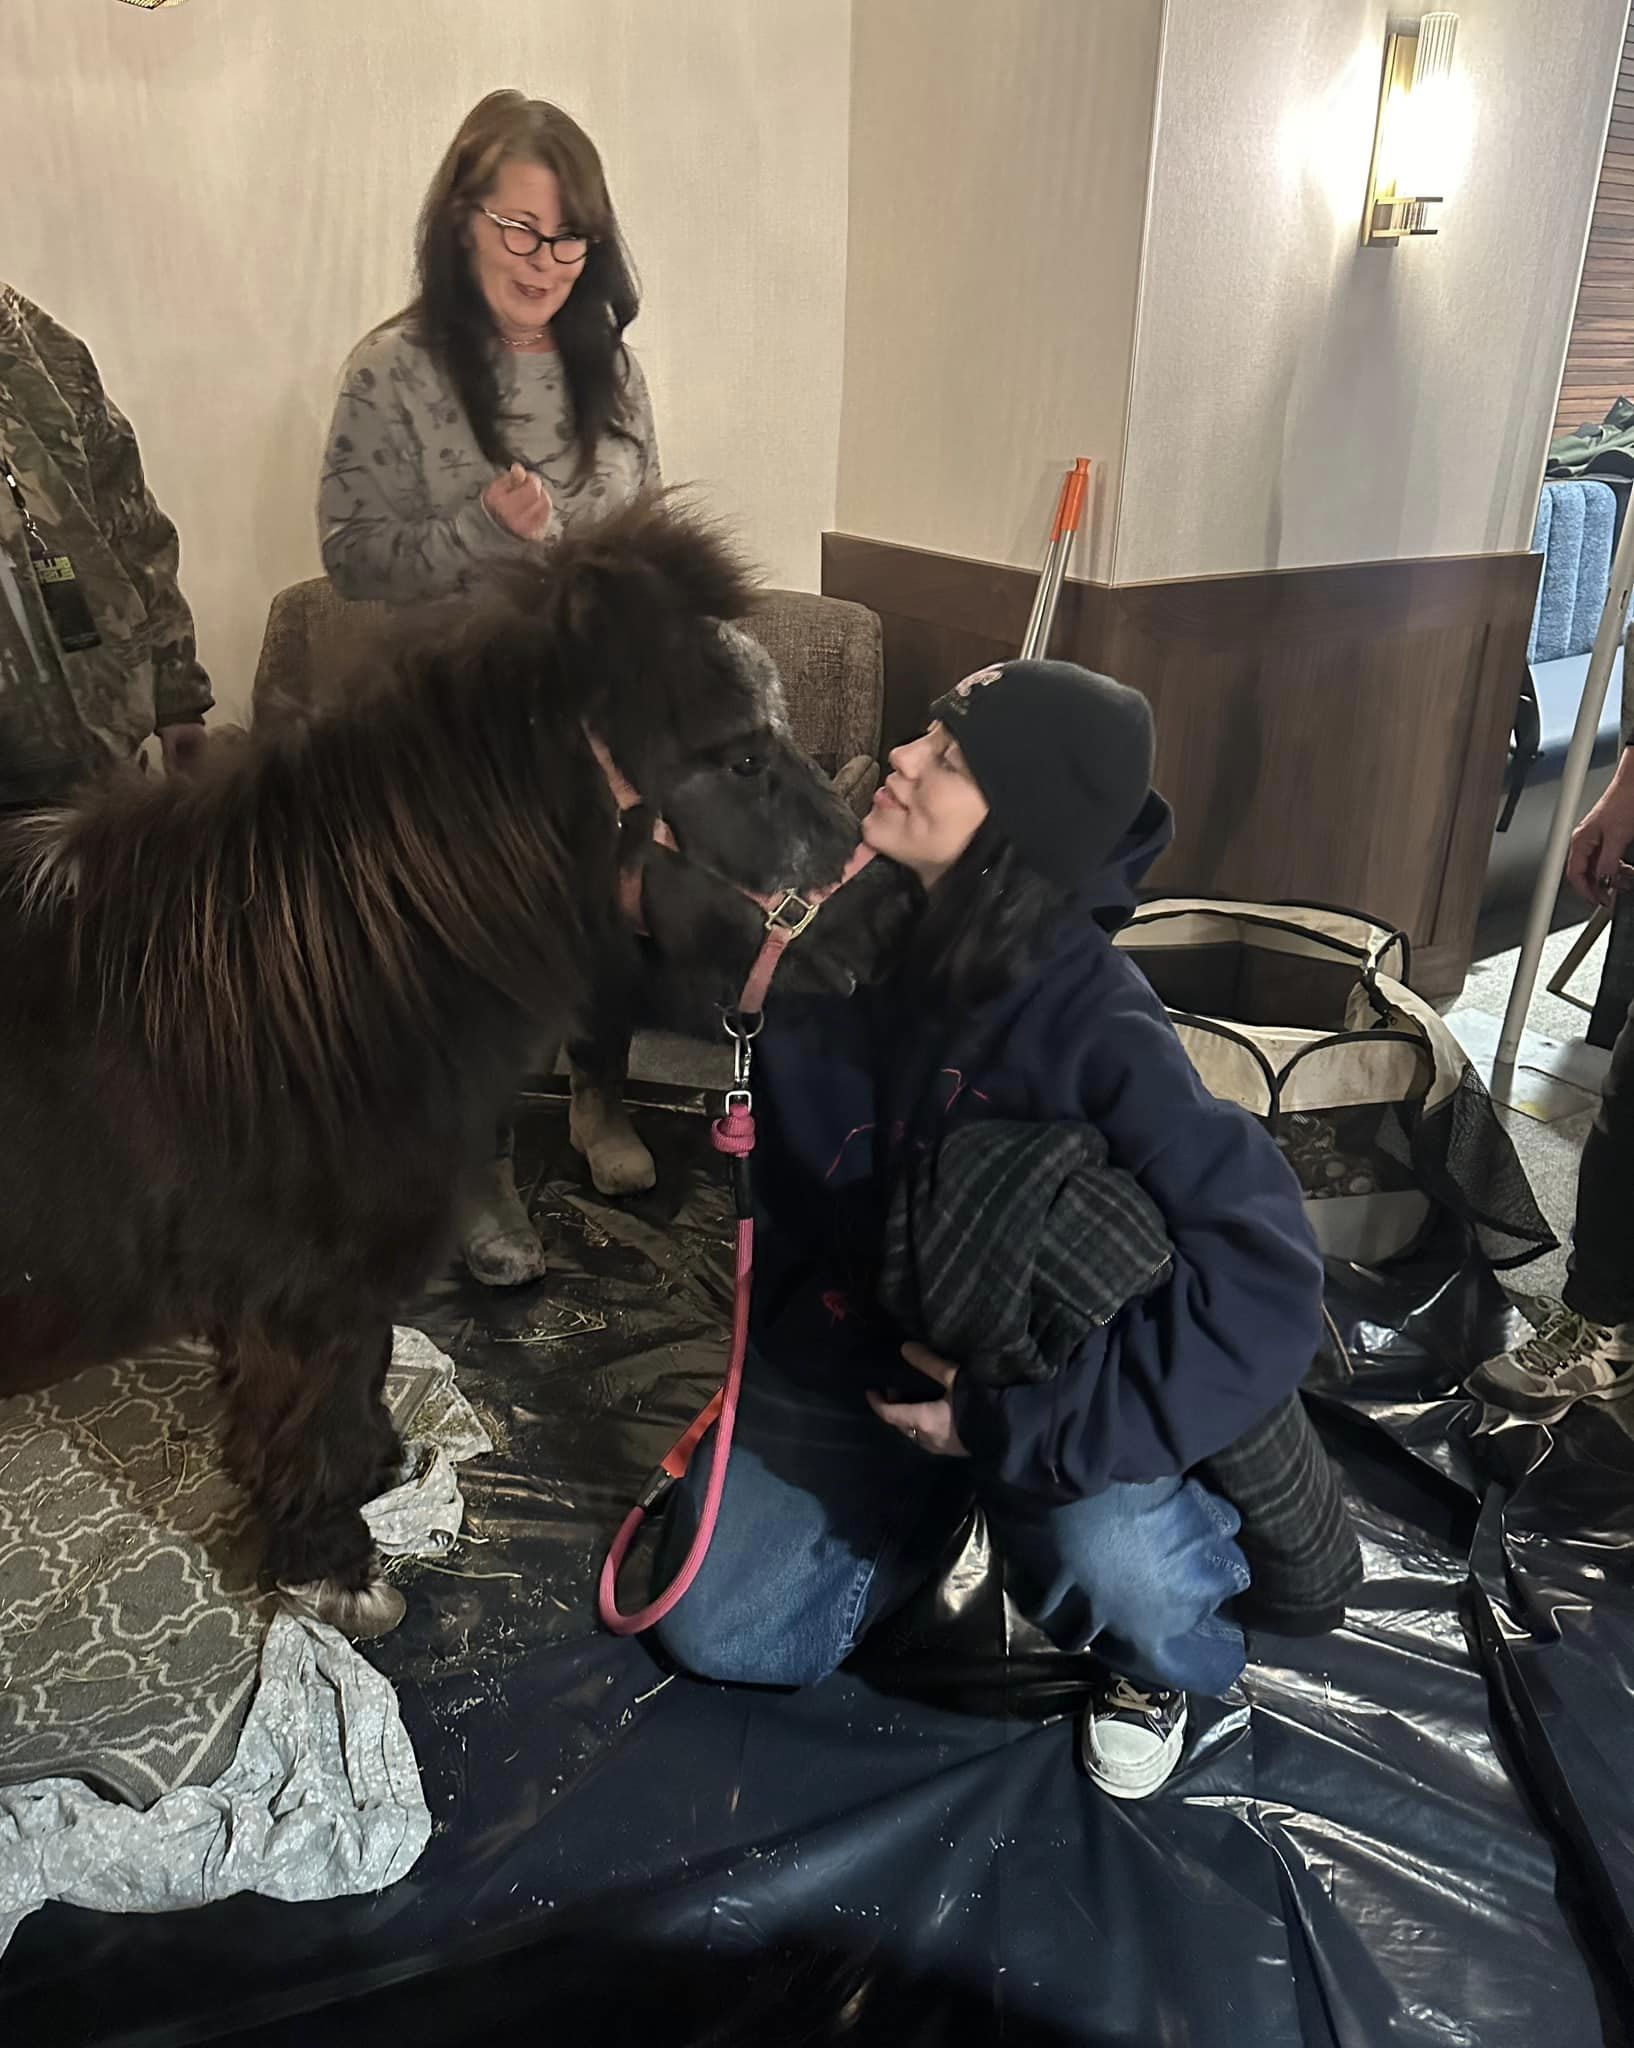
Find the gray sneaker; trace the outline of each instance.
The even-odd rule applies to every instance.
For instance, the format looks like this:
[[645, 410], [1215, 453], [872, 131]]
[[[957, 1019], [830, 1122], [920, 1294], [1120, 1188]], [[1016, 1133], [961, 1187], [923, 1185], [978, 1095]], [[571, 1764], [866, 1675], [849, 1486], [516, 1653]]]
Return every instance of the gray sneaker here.
[[1598, 1325], [1557, 1302], [1537, 1302], [1534, 1307], [1542, 1314], [1531, 1336], [1513, 1348], [1484, 1361], [1465, 1381], [1466, 1390], [1491, 1406], [1515, 1414], [1552, 1422], [1580, 1399], [1612, 1399], [1634, 1388], [1634, 1323]]

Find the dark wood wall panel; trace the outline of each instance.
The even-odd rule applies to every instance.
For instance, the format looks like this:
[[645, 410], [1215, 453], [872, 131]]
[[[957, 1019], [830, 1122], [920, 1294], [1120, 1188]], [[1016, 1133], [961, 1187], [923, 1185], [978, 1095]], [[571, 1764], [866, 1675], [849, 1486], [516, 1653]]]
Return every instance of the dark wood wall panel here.
[[[1323, 900], [1369, 911], [1404, 927], [1416, 945], [1415, 982], [1430, 995], [1455, 991], [1467, 968], [1539, 571], [1537, 556], [1507, 555], [1333, 568], [1118, 588], [1068, 583], [1058, 616], [1052, 651], [1144, 689], [1159, 725], [1159, 783], [1177, 811], [1176, 843], [1151, 879], [1162, 891]], [[824, 542], [823, 590], [871, 605], [885, 623], [887, 743], [921, 729], [930, 700], [966, 672], [1016, 651], [1036, 584], [1032, 573], [834, 534]]]
[[1618, 396], [1634, 397], [1634, 24], [1632, 20], [1623, 54], [1554, 429], [1556, 436], [1601, 419]]

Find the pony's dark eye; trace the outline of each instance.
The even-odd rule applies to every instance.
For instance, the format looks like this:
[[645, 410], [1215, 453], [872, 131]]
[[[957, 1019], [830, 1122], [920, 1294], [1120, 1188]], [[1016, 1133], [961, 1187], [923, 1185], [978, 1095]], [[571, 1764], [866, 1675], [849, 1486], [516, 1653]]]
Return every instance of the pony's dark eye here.
[[766, 758], [761, 754], [749, 753], [735, 759], [730, 765], [731, 771], [734, 775], [747, 778], [763, 774], [767, 765]]

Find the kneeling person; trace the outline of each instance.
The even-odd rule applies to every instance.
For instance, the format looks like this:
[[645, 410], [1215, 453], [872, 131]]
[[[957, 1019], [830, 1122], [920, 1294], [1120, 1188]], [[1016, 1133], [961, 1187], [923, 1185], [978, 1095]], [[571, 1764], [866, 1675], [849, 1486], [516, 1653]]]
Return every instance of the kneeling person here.
[[[1151, 986], [1110, 939], [1172, 831], [1168, 806], [1151, 788], [1153, 722], [1143, 696], [1067, 663], [1012, 662], [970, 678], [940, 701], [926, 735], [895, 751], [863, 836], [924, 887], [912, 935], [888, 973], [851, 996], [773, 1002], [760, 1046], [759, 1250], [751, 1344], [733, 1453], [712, 1550], [690, 1591], [659, 1629], [670, 1655], [691, 1672], [725, 1681], [799, 1686], [834, 1671], [873, 1624], [921, 1586], [973, 1498], [980, 1498], [1015, 1592], [1057, 1644], [1095, 1651], [1109, 1674], [1084, 1723], [1089, 1774], [1116, 1796], [1142, 1797], [1164, 1783], [1182, 1751], [1186, 1692], [1223, 1695], [1242, 1673], [1245, 1638], [1228, 1609], [1250, 1584], [1237, 1510], [1203, 1469], [1281, 1414], [1310, 1434], [1293, 1396], [1322, 1341], [1322, 1266], [1294, 1177], [1253, 1119], [1205, 1092]], [[1039, 1285], [1039, 1246], [1013, 1241], [1040, 1171], [1061, 1172], [1097, 1221], [1056, 1248], [1067, 1275], [1053, 1316], [1017, 1291]], [[691, 1539], [710, 1464], [707, 1444], [672, 1507], [669, 1554]], [[981, 1351], [952, 1356], [947, 1331], [981, 1326]], [[1354, 1577], [1348, 1526], [1338, 1600]]]

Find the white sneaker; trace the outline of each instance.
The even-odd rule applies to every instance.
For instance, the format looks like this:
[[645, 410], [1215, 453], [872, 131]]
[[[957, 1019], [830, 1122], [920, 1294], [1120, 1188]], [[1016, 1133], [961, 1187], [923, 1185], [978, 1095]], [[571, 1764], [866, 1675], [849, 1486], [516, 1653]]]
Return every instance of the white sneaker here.
[[1634, 1324], [1606, 1325], [1594, 1323], [1559, 1303], [1541, 1300], [1533, 1305], [1542, 1315], [1532, 1334], [1518, 1345], [1483, 1362], [1466, 1380], [1465, 1389], [1493, 1407], [1540, 1420], [1555, 1420], [1580, 1399], [1611, 1399], [1634, 1387]]
[[1187, 1718], [1185, 1693], [1172, 1690], [1144, 1690], [1122, 1676], [1111, 1678], [1094, 1697], [1086, 1711], [1081, 1733], [1081, 1753], [1088, 1776], [1109, 1795], [1124, 1800], [1144, 1799], [1159, 1790], [1171, 1776], [1182, 1756]]

